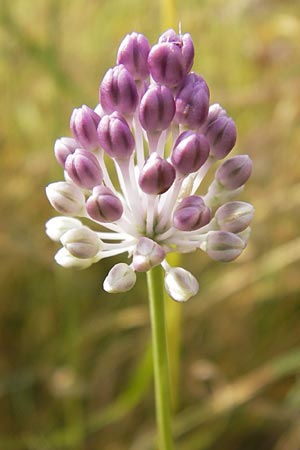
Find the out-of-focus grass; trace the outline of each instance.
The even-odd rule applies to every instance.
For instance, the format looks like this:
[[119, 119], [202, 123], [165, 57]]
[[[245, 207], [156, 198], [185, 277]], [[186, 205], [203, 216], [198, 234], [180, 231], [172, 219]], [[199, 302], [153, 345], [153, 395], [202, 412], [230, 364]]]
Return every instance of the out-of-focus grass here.
[[[61, 177], [61, 171], [53, 158], [52, 149], [55, 138], [68, 134], [68, 118], [73, 107], [86, 103], [92, 107], [96, 104], [99, 81], [108, 67], [114, 63], [117, 45], [125, 34], [133, 30], [144, 32], [153, 44], [160, 31], [158, 4], [148, 1], [117, 1], [2, 0], [0, 7], [0, 81], [1, 215], [0, 238], [1, 267], [0, 340], [0, 449], [23, 450], [74, 449], [141, 450], [152, 444], [148, 437], [154, 425], [148, 314], [144, 276], [140, 276], [136, 288], [127, 295], [110, 296], [100, 290], [103, 278], [113, 262], [106, 261], [80, 273], [69, 272], [56, 266], [52, 259], [57, 248], [44, 236], [44, 222], [54, 214], [45, 198], [44, 185]], [[256, 447], [273, 450], [294, 450], [299, 447], [300, 367], [299, 297], [300, 221], [300, 57], [300, 7], [293, 1], [188, 0], [177, 5], [175, 16], [182, 22], [182, 29], [192, 34], [196, 48], [195, 70], [203, 74], [211, 88], [212, 100], [220, 102], [236, 120], [239, 134], [235, 152], [250, 154], [254, 162], [253, 175], [242, 197], [257, 207], [252, 236], [246, 253], [236, 262], [226, 265], [210, 261], [204, 254], [185, 255], [184, 262], [198, 277], [201, 287], [198, 296], [184, 306], [182, 366], [180, 389], [180, 409], [175, 418], [175, 431], [182, 450], [252, 450]]]

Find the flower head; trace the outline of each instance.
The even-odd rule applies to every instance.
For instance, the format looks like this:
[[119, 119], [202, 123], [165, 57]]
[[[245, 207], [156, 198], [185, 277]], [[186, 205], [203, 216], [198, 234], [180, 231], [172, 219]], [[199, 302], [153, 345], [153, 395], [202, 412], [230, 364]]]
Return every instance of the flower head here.
[[[194, 46], [190, 34], [178, 34], [173, 30], [166, 30], [152, 48], [145, 36], [134, 32], [124, 38], [117, 53], [116, 66], [107, 71], [100, 85], [100, 102], [94, 110], [85, 105], [73, 111], [70, 124], [73, 137], [58, 138], [54, 146], [55, 157], [64, 170], [65, 180], [51, 184], [45, 189], [50, 203], [62, 216], [51, 218], [46, 225], [46, 232], [51, 239], [64, 245], [54, 257], [61, 266], [82, 269], [105, 258], [125, 253], [132, 259], [128, 264], [121, 262], [112, 267], [103, 284], [105, 290], [112, 293], [128, 291], [134, 286], [137, 272], [144, 272], [160, 264], [165, 271], [165, 288], [175, 301], [185, 301], [198, 292], [198, 282], [191, 273], [180, 267], [170, 267], [166, 260], [168, 254], [176, 251], [186, 253], [200, 249], [214, 260], [226, 262], [237, 258], [246, 246], [254, 210], [252, 205], [235, 200], [251, 173], [251, 160], [246, 154], [227, 158], [218, 168], [207, 192], [199, 192], [202, 180], [213, 164], [226, 157], [235, 145], [236, 137], [235, 123], [218, 103], [209, 107], [210, 92], [207, 84], [201, 75], [191, 72], [194, 58]], [[79, 218], [90, 219], [91, 229], [86, 219], [83, 223]], [[111, 176], [110, 171], [113, 166], [115, 174]]]

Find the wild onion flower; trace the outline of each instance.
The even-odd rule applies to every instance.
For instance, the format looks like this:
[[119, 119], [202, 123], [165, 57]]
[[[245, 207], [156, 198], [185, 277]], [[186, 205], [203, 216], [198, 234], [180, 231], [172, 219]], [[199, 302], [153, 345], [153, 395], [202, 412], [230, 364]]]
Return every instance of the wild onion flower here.
[[219, 165], [207, 192], [200, 192], [201, 182], [213, 164], [227, 157], [236, 143], [236, 127], [234, 121], [219, 104], [209, 105], [210, 93], [206, 82], [201, 75], [191, 71], [194, 57], [194, 46], [190, 34], [178, 34], [173, 30], [168, 30], [160, 36], [158, 43], [151, 47], [146, 37], [137, 33], [128, 34], [121, 43], [117, 53], [116, 65], [107, 71], [100, 85], [98, 105], [93, 109], [85, 105], [73, 111], [70, 122], [71, 136], [57, 139], [54, 149], [56, 158], [64, 170], [64, 180], [47, 185], [46, 192], [51, 205], [62, 215], [48, 220], [45, 230], [51, 239], [61, 243], [62, 247], [55, 256], [56, 262], [62, 266], [83, 269], [105, 258], [126, 253], [130, 259], [129, 263], [120, 262], [112, 267], [102, 286], [108, 292], [126, 292], [134, 286], [137, 272], [145, 272], [160, 264], [165, 272], [165, 288], [173, 299], [180, 302], [185, 301], [198, 292], [198, 282], [192, 274], [180, 267], [171, 267], [165, 257], [172, 252], [188, 253], [200, 249], [217, 261], [232, 261], [240, 255], [246, 246], [253, 214], [252, 204], [234, 200], [241, 192], [251, 173], [251, 160], [246, 154], [228, 158]]

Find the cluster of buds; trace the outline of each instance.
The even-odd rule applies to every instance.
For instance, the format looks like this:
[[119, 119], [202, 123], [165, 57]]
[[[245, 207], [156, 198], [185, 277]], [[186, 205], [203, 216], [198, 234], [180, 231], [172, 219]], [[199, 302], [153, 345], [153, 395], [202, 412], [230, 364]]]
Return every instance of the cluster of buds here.
[[[232, 156], [219, 164], [212, 183], [202, 196], [198, 194], [200, 184], [212, 165], [225, 158], [234, 147], [236, 140], [236, 128], [234, 122], [219, 104], [209, 105], [210, 93], [206, 82], [198, 73], [191, 72], [194, 56], [194, 46], [190, 34], [178, 34], [173, 30], [168, 30], [160, 36], [158, 43], [151, 47], [146, 37], [135, 32], [125, 37], [118, 50], [116, 66], [107, 71], [100, 84], [99, 102], [94, 110], [85, 105], [73, 111], [70, 122], [72, 137], [63, 137], [56, 141], [54, 150], [57, 161], [63, 167], [65, 180], [50, 184], [45, 190], [51, 205], [62, 215], [48, 220], [45, 231], [52, 240], [62, 243], [62, 247], [54, 257], [61, 266], [82, 269], [107, 257], [127, 253], [130, 259], [129, 265], [123, 262], [114, 265], [104, 281], [103, 287], [108, 292], [126, 292], [134, 286], [137, 272], [145, 272], [160, 264], [165, 272], [165, 288], [175, 301], [185, 301], [198, 292], [198, 282], [192, 274], [180, 267], [171, 267], [165, 259], [170, 252], [188, 253], [200, 248], [214, 260], [227, 262], [236, 259], [245, 248], [250, 230], [249, 225], [253, 216], [253, 206], [247, 203], [235, 200], [242, 190], [251, 173], [251, 159], [246, 155]], [[91, 228], [85, 224], [90, 220]]]

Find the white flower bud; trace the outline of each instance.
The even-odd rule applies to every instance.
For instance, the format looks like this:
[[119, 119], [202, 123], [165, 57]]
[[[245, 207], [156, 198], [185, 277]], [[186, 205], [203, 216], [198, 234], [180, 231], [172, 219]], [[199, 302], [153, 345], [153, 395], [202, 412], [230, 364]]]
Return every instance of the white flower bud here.
[[237, 235], [233, 233], [225, 231], [209, 231], [206, 240], [201, 247], [211, 258], [217, 261], [226, 262], [232, 261], [238, 257], [242, 252], [246, 246], [246, 242]]
[[220, 229], [224, 231], [228, 231], [234, 233], [238, 233], [246, 229], [249, 225], [253, 218], [254, 212], [254, 207], [250, 204], [245, 202], [237, 201], [231, 201], [233, 202], [228, 202], [223, 205], [219, 207], [215, 214], [215, 218]]
[[71, 255], [77, 258], [83, 259], [87, 259], [92, 258], [100, 251], [103, 246], [101, 241], [96, 233], [87, 227], [82, 225], [81, 227], [72, 229], [63, 234], [61, 238], [61, 242]]
[[79, 270], [87, 268], [97, 261], [97, 259], [95, 258], [85, 259], [81, 259], [77, 258], [70, 254], [68, 250], [67, 249], [63, 247], [56, 253], [55, 258], [54, 256], [56, 262], [60, 265], [65, 268], [71, 268]]
[[52, 206], [59, 212], [63, 214], [70, 215], [82, 215], [85, 208], [85, 197], [80, 188], [71, 183], [65, 182], [56, 182], [49, 184], [46, 188], [46, 194]]
[[133, 256], [133, 266], [136, 271], [141, 272], [145, 272], [158, 265], [162, 262], [165, 257], [165, 252], [161, 246], [154, 241], [146, 237], [141, 237], [138, 242], [136, 248], [135, 252]]
[[71, 217], [61, 216], [57, 216], [59, 217], [54, 217], [47, 221], [46, 224], [46, 233], [50, 239], [54, 241], [59, 242], [63, 234], [72, 229], [81, 227], [82, 223], [77, 219]]
[[186, 302], [190, 298], [195, 295], [196, 295], [199, 289], [199, 285], [197, 280], [191, 273], [184, 269], [180, 267], [171, 267], [167, 272], [165, 278], [165, 288], [167, 292], [175, 301], [182, 302]]
[[118, 263], [110, 270], [108, 274], [103, 283], [103, 287], [106, 292], [113, 293], [119, 293], [129, 291], [134, 285], [136, 281], [136, 275], [133, 269], [128, 265], [124, 263]]

